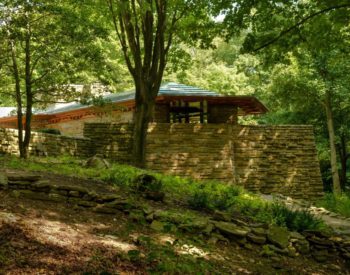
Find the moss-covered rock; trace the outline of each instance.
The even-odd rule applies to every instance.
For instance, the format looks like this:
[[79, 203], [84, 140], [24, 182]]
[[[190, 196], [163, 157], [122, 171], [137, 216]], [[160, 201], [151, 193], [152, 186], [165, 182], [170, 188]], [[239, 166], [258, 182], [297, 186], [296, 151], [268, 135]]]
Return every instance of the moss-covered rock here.
[[100, 204], [93, 208], [93, 210], [94, 212], [108, 214], [115, 214], [119, 212], [119, 210], [114, 208], [109, 207], [105, 207], [107, 206], [103, 204]]
[[271, 225], [267, 231], [267, 239], [274, 245], [282, 249], [284, 249], [288, 246], [289, 242], [289, 231], [286, 229], [275, 225]]
[[252, 242], [258, 244], [265, 244], [266, 242], [266, 238], [267, 237], [263, 236], [256, 235], [252, 233], [252, 232], [247, 234], [247, 239]]
[[222, 234], [230, 238], [237, 238], [237, 237], [241, 238], [246, 236], [250, 231], [250, 229], [245, 227], [240, 227], [231, 223], [225, 222], [214, 222], [215, 228]]

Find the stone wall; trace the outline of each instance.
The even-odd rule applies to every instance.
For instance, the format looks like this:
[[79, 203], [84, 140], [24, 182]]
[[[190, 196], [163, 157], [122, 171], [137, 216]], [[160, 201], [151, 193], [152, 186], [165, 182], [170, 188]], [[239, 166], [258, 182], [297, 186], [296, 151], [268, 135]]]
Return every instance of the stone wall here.
[[231, 155], [232, 150], [231, 133], [231, 128], [224, 124], [186, 124], [182, 123], [166, 124], [158, 123], [149, 125], [146, 154], [146, 160], [147, 168], [160, 172], [163, 172], [174, 175], [193, 177], [199, 179], [213, 179], [233, 181], [233, 173]]
[[[91, 153], [92, 147], [89, 139], [83, 138], [74, 138], [65, 136], [49, 134], [44, 133], [32, 132], [32, 136], [31, 141], [29, 148], [29, 152], [33, 155], [56, 156], [66, 154], [73, 156], [82, 157], [86, 157], [91, 156], [92, 152]], [[18, 130], [0, 128], [0, 152], [10, 154], [17, 155], [19, 154], [18, 143]]]
[[234, 128], [233, 132], [235, 181], [250, 190], [269, 194], [277, 192], [297, 198], [301, 198], [307, 196], [316, 196], [322, 194], [323, 188], [312, 126], [287, 125], [285, 126], [244, 126]]
[[[265, 193], [279, 193], [297, 198], [308, 199], [322, 194], [323, 189], [312, 126], [246, 126], [223, 124], [211, 124], [151, 123], [149, 126], [146, 153], [147, 168], [155, 171], [173, 175], [186, 176], [199, 179], [220, 180], [243, 186], [249, 190]], [[86, 157], [98, 154], [117, 162], [124, 163], [131, 163], [132, 139], [132, 124], [105, 123], [86, 123], [84, 129], [84, 138], [76, 138], [38, 133], [33, 133], [30, 149], [32, 154], [55, 156], [61, 154], [68, 154], [81, 157]], [[4, 153], [18, 154], [17, 138], [18, 130], [0, 129], [0, 151]]]
[[[151, 123], [149, 127], [146, 154], [147, 168], [172, 175], [187, 176], [195, 178], [221, 180], [243, 186], [249, 190], [270, 194], [276, 192], [299, 198], [315, 197], [322, 194], [323, 188], [316, 150], [312, 126], [246, 126], [222, 124], [211, 124]], [[132, 124], [115, 124], [91, 123], [85, 125], [84, 135], [91, 139], [97, 153], [103, 154], [107, 157], [119, 162], [130, 162]]]
[[102, 155], [107, 158], [117, 162], [126, 163], [130, 163], [132, 158], [131, 154], [132, 148], [132, 129], [133, 125], [127, 123], [123, 124], [113, 123], [85, 123], [84, 130], [84, 137], [89, 138], [92, 143], [93, 154], [98, 154]]

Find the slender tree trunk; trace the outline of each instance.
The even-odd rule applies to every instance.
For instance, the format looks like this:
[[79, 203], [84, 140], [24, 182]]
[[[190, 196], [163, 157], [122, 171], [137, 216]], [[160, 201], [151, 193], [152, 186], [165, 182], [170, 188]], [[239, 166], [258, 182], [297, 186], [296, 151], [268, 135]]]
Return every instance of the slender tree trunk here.
[[341, 166], [340, 181], [342, 189], [344, 191], [347, 183], [347, 177], [346, 179], [347, 171], [347, 161], [349, 157], [349, 155], [347, 151], [346, 142], [346, 138], [344, 134], [342, 134], [340, 138], [339, 153], [340, 160]]
[[134, 165], [141, 168], [145, 166], [146, 146], [147, 134], [148, 124], [151, 120], [153, 115], [154, 105], [154, 101], [150, 87], [143, 82], [135, 83], [136, 91], [135, 96], [135, 104], [134, 121], [133, 144], [133, 161]]
[[31, 137], [31, 125], [32, 113], [33, 97], [32, 90], [31, 67], [31, 53], [30, 46], [31, 48], [30, 41], [30, 30], [28, 27], [28, 33], [25, 42], [25, 81], [26, 103], [26, 113], [25, 126], [24, 131], [25, 129], [25, 135], [23, 143], [24, 158], [27, 158], [29, 154], [28, 150]]
[[330, 91], [327, 91], [326, 94], [324, 104], [325, 102], [325, 107], [327, 119], [327, 123], [329, 138], [330, 147], [331, 155], [331, 167], [333, 186], [333, 192], [336, 194], [341, 194], [341, 189], [338, 170], [337, 163], [337, 159], [335, 141], [335, 134], [334, 129], [333, 116], [331, 104], [331, 95]]
[[19, 147], [20, 157], [25, 157], [25, 152], [23, 142], [23, 123], [22, 102], [19, 71], [17, 61], [17, 55], [15, 42], [11, 40], [10, 42], [11, 54], [12, 64], [13, 74], [15, 81], [15, 89], [17, 108], [17, 114], [18, 136], [18, 145]]

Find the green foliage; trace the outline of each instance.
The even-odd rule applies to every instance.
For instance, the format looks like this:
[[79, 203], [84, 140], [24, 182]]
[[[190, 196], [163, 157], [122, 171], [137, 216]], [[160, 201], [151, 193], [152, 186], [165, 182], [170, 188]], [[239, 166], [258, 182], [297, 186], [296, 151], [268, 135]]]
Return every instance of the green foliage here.
[[350, 198], [349, 194], [345, 193], [341, 195], [336, 195], [332, 193], [327, 193], [321, 200], [317, 202], [318, 207], [323, 207], [328, 210], [333, 212], [338, 213], [346, 217], [350, 217]]
[[188, 200], [188, 203], [191, 208], [197, 210], [211, 209], [210, 205], [210, 201], [209, 194], [203, 190], [198, 190], [200, 191], [196, 191]]
[[140, 170], [136, 168], [130, 166], [113, 164], [112, 167], [107, 170], [101, 171], [99, 178], [102, 180], [118, 186], [130, 187], [134, 181], [135, 178], [142, 173], [142, 170]]
[[283, 204], [274, 202], [271, 206], [271, 212], [274, 223], [280, 226], [284, 226], [291, 230], [296, 231], [301, 231], [311, 229], [319, 229], [324, 227], [322, 220], [314, 216], [309, 212], [305, 210], [291, 210]]
[[191, 208], [199, 210], [226, 210], [230, 208], [236, 202], [237, 198], [243, 191], [240, 187], [234, 186], [228, 184], [226, 185], [219, 182], [212, 181], [208, 181], [196, 186], [192, 192], [188, 199], [188, 203]]

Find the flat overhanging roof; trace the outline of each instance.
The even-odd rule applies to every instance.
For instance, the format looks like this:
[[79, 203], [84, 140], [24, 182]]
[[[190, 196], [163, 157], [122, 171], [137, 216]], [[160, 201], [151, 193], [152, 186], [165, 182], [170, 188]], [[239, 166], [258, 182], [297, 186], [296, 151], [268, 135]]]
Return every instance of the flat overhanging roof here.
[[208, 96], [208, 95], [199, 96], [189, 95], [191, 96], [181, 95], [161, 95], [156, 98], [156, 102], [161, 103], [166, 103], [180, 100], [184, 102], [194, 102], [205, 101], [210, 104], [221, 105], [231, 105], [239, 108], [239, 115], [247, 115], [252, 114], [250, 115], [262, 114], [266, 113], [268, 110], [259, 100], [252, 96], [234, 96], [212, 95]]

